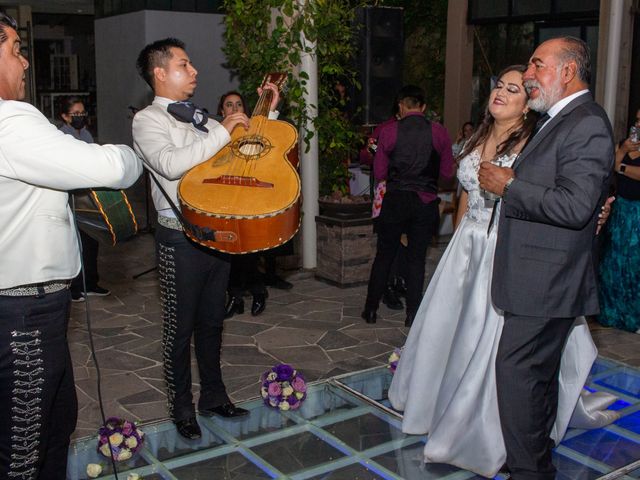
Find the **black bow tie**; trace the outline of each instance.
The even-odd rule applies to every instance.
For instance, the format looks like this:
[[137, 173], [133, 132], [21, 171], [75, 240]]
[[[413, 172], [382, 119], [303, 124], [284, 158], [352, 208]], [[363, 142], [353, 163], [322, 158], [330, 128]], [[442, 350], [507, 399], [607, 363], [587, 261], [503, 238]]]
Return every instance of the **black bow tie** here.
[[182, 101], [180, 102], [175, 102], [168, 105], [167, 110], [169, 114], [170, 114], [179, 121], [192, 124], [197, 129], [204, 132], [208, 132], [208, 129], [204, 126], [208, 120], [208, 110], [199, 108], [190, 101]]

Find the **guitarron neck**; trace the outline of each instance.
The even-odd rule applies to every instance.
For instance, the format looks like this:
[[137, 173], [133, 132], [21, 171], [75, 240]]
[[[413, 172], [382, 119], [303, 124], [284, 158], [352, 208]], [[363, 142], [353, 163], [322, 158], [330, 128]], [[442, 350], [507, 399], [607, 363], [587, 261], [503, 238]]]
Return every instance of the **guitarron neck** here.
[[263, 90], [251, 116], [261, 115], [268, 116], [270, 109], [271, 102], [273, 98], [274, 92], [270, 89], [265, 89], [264, 87], [268, 82], [272, 83], [281, 91], [287, 80], [286, 74], [278, 72], [273, 73], [269, 73], [265, 75], [262, 85]]
[[266, 117], [268, 116], [270, 109], [270, 105], [273, 98], [273, 91], [269, 89], [264, 89], [253, 111], [252, 116], [262, 115]]

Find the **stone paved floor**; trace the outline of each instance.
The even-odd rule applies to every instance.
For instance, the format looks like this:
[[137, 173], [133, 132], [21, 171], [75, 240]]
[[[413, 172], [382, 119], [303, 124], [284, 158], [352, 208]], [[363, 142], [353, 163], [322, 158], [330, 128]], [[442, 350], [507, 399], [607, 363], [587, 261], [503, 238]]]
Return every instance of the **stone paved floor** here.
[[[317, 280], [308, 272], [288, 272], [287, 278], [296, 285], [289, 291], [270, 289], [267, 307], [262, 315], [253, 318], [248, 312], [225, 321], [222, 370], [228, 391], [234, 402], [258, 396], [258, 376], [276, 362], [289, 362], [303, 371], [309, 381], [325, 378], [386, 363], [390, 351], [404, 343], [407, 331], [403, 326], [404, 313], [389, 310], [382, 304], [376, 325], [367, 325], [359, 317], [366, 293], [365, 286], [341, 289]], [[89, 308], [94, 344], [101, 372], [101, 389], [106, 416], [123, 416], [138, 421], [149, 421], [167, 417], [161, 362], [161, 315], [156, 272], [152, 271], [136, 279], [131, 277], [154, 266], [153, 237], [147, 234], [115, 247], [102, 247], [99, 259], [102, 285], [112, 290], [112, 295], [104, 298], [90, 297]], [[79, 403], [79, 417], [75, 438], [93, 434], [101, 422], [97, 399], [96, 370], [91, 358], [84, 303], [72, 305], [69, 336]], [[592, 324], [593, 335], [601, 355], [640, 367], [640, 336]], [[427, 265], [428, 280], [445, 246], [430, 249]], [[197, 371], [193, 362], [194, 393], [197, 390]], [[244, 301], [250, 305], [250, 297]]]

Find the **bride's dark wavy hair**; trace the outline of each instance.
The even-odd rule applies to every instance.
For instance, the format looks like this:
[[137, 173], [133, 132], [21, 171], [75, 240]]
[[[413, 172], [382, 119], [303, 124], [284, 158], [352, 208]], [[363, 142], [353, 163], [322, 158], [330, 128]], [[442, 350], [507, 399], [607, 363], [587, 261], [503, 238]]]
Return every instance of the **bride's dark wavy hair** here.
[[[538, 114], [532, 111], [528, 111], [526, 118], [522, 117], [522, 121], [518, 128], [511, 133], [508, 138], [497, 146], [496, 156], [510, 153], [522, 140], [528, 138], [534, 128], [538, 118]], [[495, 121], [489, 110], [489, 100], [487, 100], [482, 121], [457, 158], [460, 159], [472, 152], [476, 147], [484, 142], [491, 132]], [[524, 65], [511, 65], [502, 70], [498, 76], [498, 80], [506, 74], [512, 71], [524, 73], [527, 67]]]

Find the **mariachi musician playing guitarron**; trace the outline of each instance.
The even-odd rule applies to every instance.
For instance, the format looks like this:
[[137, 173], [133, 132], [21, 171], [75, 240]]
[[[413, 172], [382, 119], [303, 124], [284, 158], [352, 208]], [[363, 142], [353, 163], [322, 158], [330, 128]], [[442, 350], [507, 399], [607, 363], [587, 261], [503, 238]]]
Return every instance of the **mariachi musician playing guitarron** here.
[[[231, 417], [246, 415], [247, 411], [232, 404], [226, 392], [221, 373], [220, 360], [226, 289], [229, 275], [229, 262], [227, 256], [197, 244], [187, 238], [178, 219], [157, 185], [152, 185], [152, 195], [158, 214], [159, 226], [155, 234], [163, 311], [163, 358], [169, 413], [179, 433], [187, 439], [198, 439], [202, 434], [196, 419], [191, 390], [190, 339], [194, 335], [195, 350], [201, 383], [198, 411], [201, 415]], [[229, 143], [233, 128], [249, 128], [249, 118], [242, 112], [234, 113], [226, 117], [219, 123], [207, 117], [206, 113], [186, 101], [195, 93], [197, 72], [186, 53], [184, 43], [177, 39], [167, 38], [147, 45], [140, 53], [137, 63], [138, 72], [154, 91], [155, 97], [152, 104], [136, 114], [133, 121], [134, 149], [141, 155], [173, 202], [177, 204], [177, 189], [180, 178], [193, 167], [209, 159]], [[272, 111], [279, 100], [278, 89], [270, 83], [264, 86], [274, 91], [271, 104]]]

